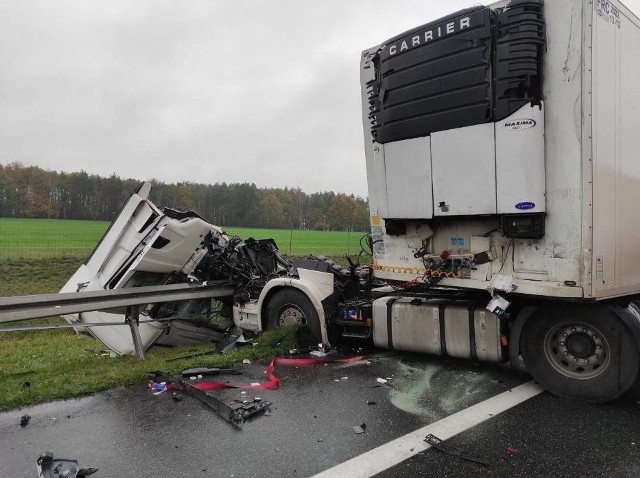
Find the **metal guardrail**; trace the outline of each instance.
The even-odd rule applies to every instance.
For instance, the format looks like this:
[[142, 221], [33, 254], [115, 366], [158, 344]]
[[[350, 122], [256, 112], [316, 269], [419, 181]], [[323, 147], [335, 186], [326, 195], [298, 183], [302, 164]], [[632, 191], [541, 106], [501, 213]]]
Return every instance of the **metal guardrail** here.
[[[211, 281], [200, 284], [177, 284], [97, 291], [5, 297], [0, 298], [0, 323], [13, 322], [90, 311], [125, 307], [125, 324], [110, 323], [109, 325], [121, 325], [128, 324], [131, 330], [136, 356], [141, 359], [145, 357], [138, 329], [140, 306], [147, 304], [229, 296], [234, 295], [236, 284], [228, 281]], [[59, 328], [60, 326], [43, 325], [28, 327], [32, 329], [44, 329]], [[80, 323], [69, 327], [87, 327], [107, 325], [103, 324], [90, 324]], [[0, 333], [4, 329], [9, 331], [18, 329], [11, 327], [0, 327]]]

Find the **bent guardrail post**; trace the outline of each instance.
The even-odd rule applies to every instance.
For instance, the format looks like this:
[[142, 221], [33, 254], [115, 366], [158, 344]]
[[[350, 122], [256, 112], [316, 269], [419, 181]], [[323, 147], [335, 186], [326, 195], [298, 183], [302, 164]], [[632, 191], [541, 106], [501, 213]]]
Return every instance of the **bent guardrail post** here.
[[135, 354], [138, 359], [144, 359], [144, 351], [140, 334], [138, 327], [139, 321], [139, 317], [140, 305], [134, 305], [126, 307], [125, 318], [125, 322], [128, 324], [131, 331]]

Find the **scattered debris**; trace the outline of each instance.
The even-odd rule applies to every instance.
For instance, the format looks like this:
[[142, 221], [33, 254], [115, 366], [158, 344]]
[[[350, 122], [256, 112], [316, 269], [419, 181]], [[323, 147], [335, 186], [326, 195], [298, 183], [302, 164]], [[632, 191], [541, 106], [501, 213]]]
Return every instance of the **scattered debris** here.
[[183, 399], [183, 395], [179, 393], [175, 392], [173, 392], [172, 395], [172, 399], [175, 401], [182, 401]]
[[376, 405], [376, 401], [368, 400], [366, 402], [367, 405]]
[[456, 456], [465, 460], [487, 466], [490, 464], [470, 455], [468, 452], [457, 447], [444, 443], [444, 441], [433, 435], [429, 433], [426, 437], [424, 441], [428, 443], [431, 447], [441, 452], [454, 456]]
[[31, 418], [28, 414], [24, 414], [21, 418], [20, 421], [20, 425], [22, 428], [26, 427], [29, 423], [31, 419]]
[[353, 427], [353, 431], [354, 430], [356, 434], [362, 434], [365, 432], [366, 428], [366, 424], [364, 423], [361, 424], [361, 425]]
[[60, 458], [54, 458], [53, 453], [49, 451], [39, 457], [37, 460], [38, 478], [84, 478], [98, 471], [98, 468], [79, 468], [77, 460], [64, 459]]
[[388, 383], [388, 380], [383, 378], [377, 378], [376, 380], [379, 384], [383, 384], [383, 385]]
[[243, 359], [243, 364], [249, 364], [252, 362], [248, 359]]
[[[173, 391], [172, 398], [177, 401], [181, 400], [183, 393], [189, 394], [202, 401], [213, 409], [224, 419], [239, 428], [242, 422], [247, 418], [261, 412], [267, 415], [267, 408], [272, 404], [256, 396], [252, 401], [247, 399], [247, 389], [269, 389], [278, 388], [280, 380], [272, 373], [277, 364], [292, 366], [325, 364], [330, 363], [354, 363], [362, 360], [366, 357], [356, 356], [332, 359], [304, 358], [274, 358], [267, 367], [266, 371], [267, 381], [261, 383], [253, 382], [248, 385], [235, 385], [227, 383], [212, 381], [195, 381], [202, 378], [202, 374], [210, 371], [214, 374], [221, 373], [241, 374], [235, 369], [215, 369], [195, 368], [183, 370], [182, 376], [189, 375], [190, 383], [185, 380], [171, 379], [165, 376], [163, 371], [148, 372], [150, 377], [162, 376], [166, 380], [162, 382], [149, 381], [148, 387], [156, 393], [161, 393], [166, 390]], [[210, 390], [229, 388], [241, 389], [239, 395], [243, 398], [237, 402], [242, 404], [233, 408], [223, 401], [206, 392]], [[342, 376], [340, 380], [347, 380], [348, 376]], [[190, 375], [188, 374], [199, 373], [199, 375]]]
[[506, 453], [508, 453], [510, 455], [516, 455], [514, 454], [518, 451], [510, 444], [508, 444], [506, 448]]

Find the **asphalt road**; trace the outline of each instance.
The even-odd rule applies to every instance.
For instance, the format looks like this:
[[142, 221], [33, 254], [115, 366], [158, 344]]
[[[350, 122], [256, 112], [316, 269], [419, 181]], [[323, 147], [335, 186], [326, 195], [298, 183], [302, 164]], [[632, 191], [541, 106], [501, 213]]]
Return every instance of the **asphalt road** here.
[[[5, 477], [36, 477], [36, 458], [49, 449], [58, 457], [77, 459], [81, 465], [100, 468], [94, 476], [151, 477], [311, 477], [369, 451], [366, 462], [374, 465], [388, 443], [422, 428], [447, 421], [451, 416], [477, 404], [491, 404], [517, 386], [531, 381], [529, 377], [502, 366], [483, 365], [416, 355], [383, 353], [363, 362], [294, 367], [280, 366], [274, 371], [281, 383], [278, 390], [251, 391], [227, 390], [215, 393], [226, 400], [259, 397], [273, 402], [268, 415], [256, 417], [237, 431], [210, 409], [190, 396], [175, 402], [169, 393], [154, 395], [144, 385], [117, 389], [89, 397], [41, 405], [0, 414], [0, 469]], [[445, 443], [487, 463], [483, 465], [432, 448], [417, 452], [405, 461], [375, 474], [379, 478], [484, 476], [501, 477], [640, 477], [640, 397], [628, 395], [611, 404], [593, 405], [556, 398], [544, 392], [451, 437]], [[263, 380], [266, 362], [242, 365], [245, 374], [226, 378], [245, 383]], [[20, 416], [30, 414], [30, 424], [20, 427]], [[353, 427], [366, 425], [364, 433], [357, 434]], [[390, 379], [382, 386], [376, 378]], [[357, 470], [343, 476], [358, 476]]]

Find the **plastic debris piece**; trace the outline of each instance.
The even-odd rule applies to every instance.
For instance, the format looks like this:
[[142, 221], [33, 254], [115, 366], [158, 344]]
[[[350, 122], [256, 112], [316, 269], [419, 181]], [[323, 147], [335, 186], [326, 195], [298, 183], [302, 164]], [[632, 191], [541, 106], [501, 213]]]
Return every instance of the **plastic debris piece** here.
[[176, 401], [182, 401], [183, 399], [183, 395], [176, 392], [173, 392], [172, 397], [173, 400]]
[[28, 414], [25, 414], [21, 417], [20, 421], [20, 425], [22, 428], [26, 427], [29, 423], [31, 418]]
[[367, 400], [366, 404], [369, 405], [376, 405], [376, 401], [368, 400]]
[[167, 386], [166, 382], [160, 382], [158, 383], [153, 381], [149, 383], [149, 389], [150, 387], [153, 392], [163, 392], [167, 390]]
[[317, 350], [314, 350], [308, 353], [311, 355], [317, 357], [324, 357], [327, 355], [326, 352]]
[[383, 378], [377, 378], [376, 381], [381, 384], [387, 384], [388, 380], [387, 380]]
[[518, 451], [510, 444], [508, 444], [506, 448], [506, 453], [508, 453], [510, 455], [516, 455], [514, 454]]
[[253, 382], [249, 385], [254, 386], [258, 386], [261, 384], [257, 382]]
[[353, 431], [354, 430], [356, 434], [362, 434], [365, 432], [366, 428], [366, 424], [364, 423], [361, 424], [361, 425], [353, 427]]
[[252, 362], [248, 359], [243, 359], [243, 364], [249, 364]]

